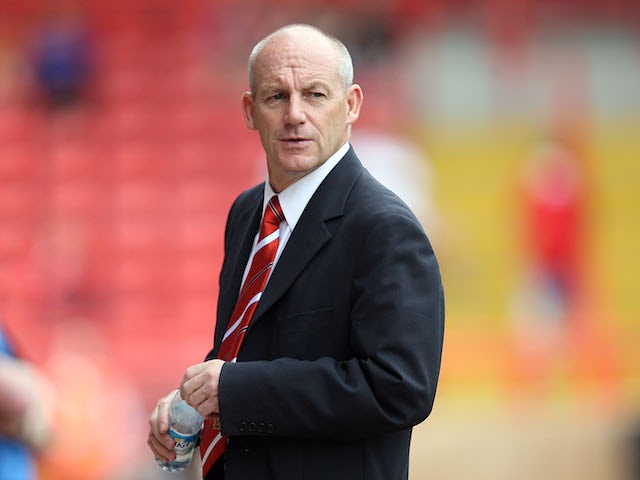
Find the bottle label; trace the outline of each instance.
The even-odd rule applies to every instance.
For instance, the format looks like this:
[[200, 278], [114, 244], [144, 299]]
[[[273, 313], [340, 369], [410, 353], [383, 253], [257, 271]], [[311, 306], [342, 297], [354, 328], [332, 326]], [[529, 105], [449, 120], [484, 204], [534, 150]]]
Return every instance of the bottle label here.
[[176, 443], [174, 449], [177, 456], [176, 460], [177, 462], [190, 460], [196, 443], [199, 436], [199, 432], [195, 434], [189, 435], [184, 435], [170, 428], [168, 434], [174, 439]]

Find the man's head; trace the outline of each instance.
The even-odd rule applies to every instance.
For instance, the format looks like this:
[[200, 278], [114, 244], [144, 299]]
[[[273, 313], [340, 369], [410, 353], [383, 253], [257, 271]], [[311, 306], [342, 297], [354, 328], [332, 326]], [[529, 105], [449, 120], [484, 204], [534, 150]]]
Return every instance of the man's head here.
[[353, 68], [351, 58], [345, 46], [338, 40], [313, 27], [305, 25], [290, 25], [273, 32], [254, 47], [249, 60], [249, 79], [251, 91], [243, 93], [242, 106], [247, 127], [258, 131], [266, 153], [270, 181], [273, 188], [279, 192], [321, 165], [349, 139], [351, 126], [358, 118], [363, 96], [360, 87], [353, 83]]

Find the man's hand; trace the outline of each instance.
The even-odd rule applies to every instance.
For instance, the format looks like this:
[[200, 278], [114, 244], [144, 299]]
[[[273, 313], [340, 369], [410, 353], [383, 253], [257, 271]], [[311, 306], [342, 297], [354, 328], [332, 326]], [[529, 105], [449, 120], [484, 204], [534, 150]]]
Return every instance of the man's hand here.
[[224, 361], [217, 359], [191, 366], [186, 371], [181, 384], [181, 393], [186, 402], [194, 408], [205, 418], [212, 418], [219, 413], [219, 401], [218, 386], [221, 370], [224, 364]]
[[175, 390], [170, 393], [159, 400], [150, 417], [149, 421], [150, 429], [147, 442], [155, 457], [164, 462], [175, 461], [176, 455], [173, 449], [176, 443], [168, 433], [169, 423], [169, 413], [171, 401], [176, 391]]

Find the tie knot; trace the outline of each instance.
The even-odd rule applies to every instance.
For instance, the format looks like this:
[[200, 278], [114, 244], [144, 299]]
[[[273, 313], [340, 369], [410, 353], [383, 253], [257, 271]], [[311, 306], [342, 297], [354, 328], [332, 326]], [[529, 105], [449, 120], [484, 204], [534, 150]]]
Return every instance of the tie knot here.
[[285, 220], [283, 212], [277, 196], [275, 195], [271, 197], [265, 210], [263, 222], [275, 226], [279, 226], [281, 222]]

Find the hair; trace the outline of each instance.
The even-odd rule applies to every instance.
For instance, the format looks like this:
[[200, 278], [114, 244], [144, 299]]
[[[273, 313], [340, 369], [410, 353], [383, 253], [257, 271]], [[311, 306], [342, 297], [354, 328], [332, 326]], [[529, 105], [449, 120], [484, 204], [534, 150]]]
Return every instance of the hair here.
[[252, 92], [255, 92], [255, 87], [253, 71], [255, 60], [268, 42], [275, 36], [280, 33], [295, 30], [295, 31], [310, 30], [319, 34], [328, 39], [335, 48], [338, 55], [338, 64], [339, 74], [345, 91], [353, 84], [354, 71], [352, 59], [347, 47], [337, 38], [313, 26], [305, 24], [292, 24], [280, 28], [271, 33], [257, 43], [254, 47], [249, 57], [248, 66], [249, 85]]

